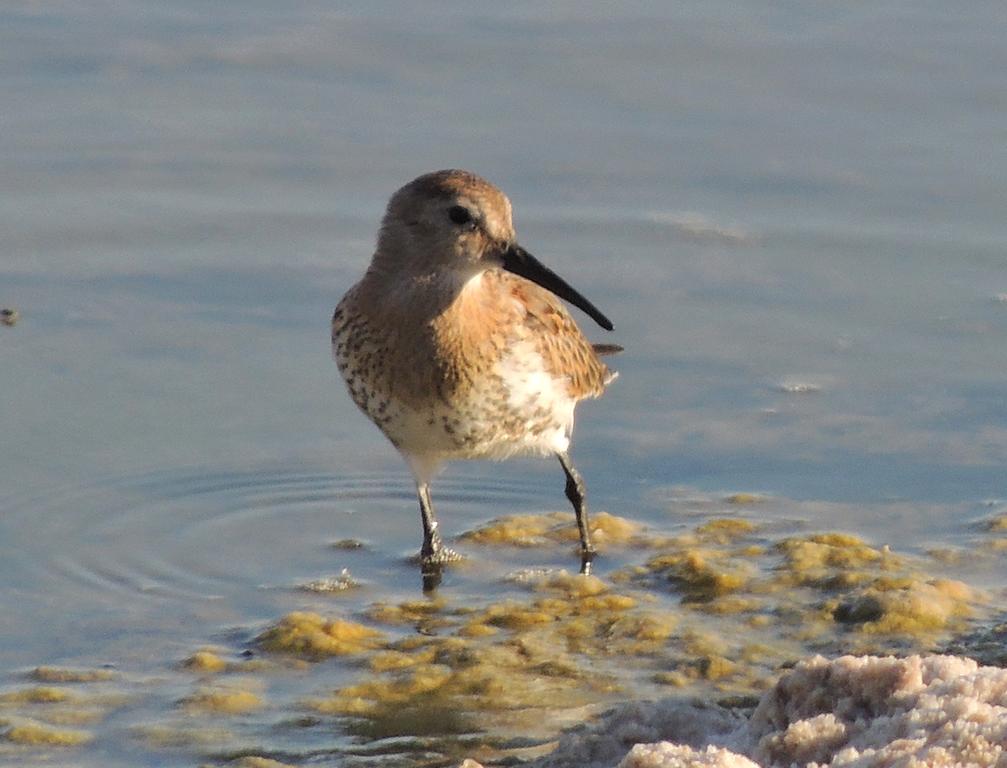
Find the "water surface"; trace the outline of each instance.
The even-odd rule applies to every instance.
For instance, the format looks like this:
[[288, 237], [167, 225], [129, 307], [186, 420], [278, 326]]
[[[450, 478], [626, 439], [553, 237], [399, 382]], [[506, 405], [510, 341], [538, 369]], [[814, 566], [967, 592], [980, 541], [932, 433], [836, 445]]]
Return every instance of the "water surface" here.
[[[353, 408], [328, 353], [331, 308], [367, 265], [382, 207], [393, 189], [428, 169], [464, 166], [493, 180], [511, 196], [522, 243], [594, 301], [617, 325], [614, 335], [591, 329], [593, 339], [621, 342], [620, 378], [603, 400], [581, 407], [573, 453], [596, 508], [648, 525], [657, 537], [733, 511], [719, 501], [738, 491], [775, 500], [745, 512], [772, 531], [842, 530], [906, 554], [976, 547], [979, 521], [1002, 513], [1007, 437], [1006, 143], [1002, 126], [1005, 16], [999, 4], [848, 4], [834, 10], [787, 4], [761, 11], [742, 3], [540, 6], [520, 3], [493, 10], [443, 3], [420, 11], [388, 3], [207, 6], [195, 3], [25, 3], [8, 4], [0, 14], [3, 114], [0, 118], [0, 305], [19, 309], [19, 325], [0, 328], [0, 618], [0, 675], [12, 690], [38, 665], [113, 669], [124, 676], [111, 686], [134, 702], [92, 729], [98, 738], [72, 755], [80, 765], [183, 764], [263, 742], [295, 763], [348, 743], [339, 722], [273, 739], [275, 721], [309, 695], [352, 679], [353, 670], [335, 663], [270, 679], [270, 712], [232, 725], [229, 737], [168, 747], [126, 737], [139, 725], [172, 721], [193, 683], [176, 664], [207, 644], [239, 657], [261, 629], [296, 608], [356, 616], [371, 603], [419, 598], [419, 579], [407, 559], [420, 543], [418, 517], [406, 470], [384, 438]], [[499, 516], [566, 510], [555, 462], [523, 460], [499, 465], [454, 465], [433, 488], [446, 534], [460, 534]], [[443, 589], [453, 602], [489, 600], [512, 591], [503, 575], [521, 567], [571, 567], [568, 548], [479, 552], [488, 565], [450, 572]], [[927, 567], [1003, 595], [1007, 562], [996, 552], [973, 563]], [[337, 599], [295, 588], [345, 569], [364, 586]], [[645, 554], [621, 550], [599, 563], [602, 577], [645, 560]], [[60, 762], [59, 751], [13, 751], [22, 764]], [[347, 537], [365, 543], [359, 551], [331, 548]]]

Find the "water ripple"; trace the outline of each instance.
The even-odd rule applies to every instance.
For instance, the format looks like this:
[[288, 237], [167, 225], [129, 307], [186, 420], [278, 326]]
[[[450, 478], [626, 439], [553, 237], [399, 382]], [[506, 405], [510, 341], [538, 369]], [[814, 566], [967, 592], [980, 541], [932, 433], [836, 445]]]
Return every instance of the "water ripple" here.
[[[17, 554], [4, 568], [13, 577], [45, 588], [48, 593], [84, 594], [106, 600], [210, 600], [264, 585], [287, 585], [335, 571], [352, 560], [356, 569], [385, 565], [418, 544], [420, 530], [413, 489], [404, 473], [339, 475], [296, 467], [269, 467], [255, 470], [197, 469], [168, 470], [133, 476], [105, 477], [88, 486], [51, 488], [46, 494], [14, 500], [4, 505], [5, 547]], [[448, 530], [458, 533], [479, 520], [527, 508], [559, 494], [538, 485], [478, 474], [445, 478], [437, 483], [436, 502]], [[379, 556], [364, 563], [359, 553], [334, 551], [329, 544], [344, 537], [368, 541]]]

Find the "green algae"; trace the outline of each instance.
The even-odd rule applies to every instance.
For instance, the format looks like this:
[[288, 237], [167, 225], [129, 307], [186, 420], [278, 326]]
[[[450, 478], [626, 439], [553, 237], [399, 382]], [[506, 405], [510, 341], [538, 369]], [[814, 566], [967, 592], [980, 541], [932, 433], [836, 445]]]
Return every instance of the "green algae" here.
[[202, 649], [195, 652], [181, 662], [181, 667], [186, 670], [205, 675], [210, 674], [214, 674], [225, 671], [228, 667], [227, 662], [212, 650], [206, 649]]
[[74, 729], [59, 728], [43, 723], [27, 721], [11, 725], [2, 733], [2, 737], [12, 743], [26, 746], [75, 747], [84, 745], [93, 740], [94, 736], [91, 732]]
[[446, 612], [447, 604], [441, 596], [428, 599], [407, 601], [395, 604], [380, 602], [373, 605], [364, 612], [367, 618], [377, 623], [393, 625], [405, 625], [417, 627], [425, 632], [432, 632], [439, 628], [451, 624], [451, 619], [446, 615], [441, 615]]
[[[760, 540], [760, 529], [747, 521], [721, 517], [699, 525], [690, 533], [664, 540], [644, 565], [628, 568], [614, 578], [614, 582], [660, 588], [662, 584], [680, 597], [682, 607], [717, 619], [727, 637], [737, 632], [795, 643], [794, 651], [869, 648], [921, 648], [933, 645], [940, 635], [959, 630], [984, 598], [961, 583], [930, 578], [917, 573], [923, 564], [847, 533], [829, 532], [785, 537], [776, 541]], [[680, 684], [693, 674], [679, 666], [671, 677], [657, 677], [665, 684]], [[713, 657], [709, 652], [695, 648], [695, 658]], [[724, 656], [737, 662], [737, 651], [733, 650]]]
[[[561, 723], [580, 719], [618, 699], [666, 695], [671, 687], [687, 694], [742, 701], [764, 689], [776, 671], [809, 652], [900, 652], [932, 646], [981, 611], [984, 597], [966, 586], [926, 572], [937, 561], [912, 558], [842, 532], [779, 535], [770, 527], [732, 516], [701, 518], [680, 536], [642, 538], [640, 528], [603, 517], [611, 546], [632, 545], [637, 560], [615, 571], [590, 576], [559, 570], [527, 569], [492, 582], [485, 597], [457, 597], [450, 587], [418, 600], [376, 600], [348, 617], [301, 611], [284, 614], [257, 634], [254, 647], [265, 654], [239, 664], [236, 647], [200, 647], [166, 666], [184, 687], [170, 697], [169, 719], [130, 730], [150, 749], [183, 749], [207, 754], [219, 765], [224, 743], [246, 762], [228, 760], [225, 765], [273, 765], [241, 748], [240, 734], [247, 725], [272, 720], [293, 706], [309, 727], [332, 727], [369, 739], [414, 737], [425, 745], [484, 732], [487, 740], [518, 737], [527, 741], [552, 738]], [[86, 690], [122, 673], [40, 667], [28, 674], [38, 685], [0, 693], [0, 702], [17, 720], [11, 723], [91, 735], [86, 725], [106, 715]], [[576, 530], [566, 513], [495, 521], [477, 531], [492, 532], [482, 543], [553, 546], [576, 542]], [[286, 675], [282, 691], [290, 679], [326, 679], [305, 692], [282, 695], [266, 687], [266, 679], [237, 675], [254, 667], [259, 673]], [[31, 730], [14, 735], [30, 745]], [[234, 723], [234, 733], [213, 726]]]
[[74, 693], [65, 689], [46, 686], [37, 686], [7, 692], [0, 695], [0, 704], [49, 704], [73, 701], [76, 697]]
[[[470, 713], [474, 716], [506, 711], [520, 713], [544, 707], [582, 706], [590, 699], [584, 694], [597, 686], [583, 684], [582, 673], [577, 662], [537, 638], [514, 636], [506, 644], [484, 646], [454, 638], [435, 639], [408, 667], [398, 668], [385, 675], [342, 688], [329, 697], [308, 704], [319, 713], [356, 716], [385, 721], [401, 717], [404, 708], [427, 714], [440, 713], [433, 720], [443, 729], [444, 713]], [[469, 718], [465, 718], [465, 729], [470, 728]]]
[[252, 691], [242, 688], [203, 688], [196, 691], [179, 702], [180, 706], [189, 712], [212, 715], [232, 715], [243, 714], [260, 709], [264, 706], [264, 702], [260, 695]]
[[8, 690], [0, 694], [0, 739], [24, 747], [74, 747], [86, 745], [95, 738], [89, 727], [102, 722], [113, 709], [121, 706], [128, 698], [121, 691], [95, 690], [96, 684], [102, 689], [107, 681], [119, 676], [106, 670], [77, 670], [54, 667], [36, 667], [26, 675], [33, 680], [46, 683]]
[[752, 534], [757, 530], [757, 525], [747, 520], [736, 518], [718, 518], [698, 526], [695, 530], [696, 535], [702, 540], [710, 541], [723, 545]]
[[45, 683], [83, 683], [109, 681], [116, 679], [117, 673], [111, 670], [103, 669], [74, 669], [46, 666], [40, 666], [32, 670], [28, 675], [35, 681]]
[[285, 616], [258, 636], [257, 641], [260, 647], [269, 652], [298, 655], [310, 658], [356, 654], [379, 646], [384, 635], [379, 631], [352, 621], [340, 619], [326, 619], [318, 614], [309, 612], [294, 612]]
[[[579, 534], [571, 516], [563, 512], [542, 515], [514, 515], [496, 519], [485, 525], [461, 535], [461, 540], [479, 544], [496, 545], [506, 545], [525, 548], [551, 546], [558, 543], [577, 542]], [[643, 528], [639, 523], [604, 512], [599, 512], [590, 516], [591, 537], [597, 547], [618, 546], [631, 543]]]
[[[394, 640], [367, 654], [370, 677], [310, 703], [318, 713], [363, 718], [384, 734], [393, 728], [397, 711], [422, 703], [412, 720], [424, 713], [466, 712], [458, 727], [485, 727], [485, 721], [518, 723], [515, 713], [527, 709], [524, 722], [535, 723], [537, 706], [548, 699], [552, 712], [591, 706], [621, 692], [654, 686], [701, 687], [739, 697], [761, 690], [773, 670], [813, 648], [839, 651], [869, 645], [897, 649], [932, 644], [937, 634], [958, 628], [979, 597], [956, 583], [917, 576], [920, 564], [852, 535], [834, 532], [769, 539], [752, 521], [720, 517], [697, 525], [690, 533], [648, 542], [652, 553], [644, 564], [627, 566], [604, 579], [562, 572], [522, 573], [510, 581], [525, 590], [477, 605], [453, 606], [446, 598], [376, 605], [366, 613], [370, 620], [396, 627], [413, 627], [438, 636]], [[549, 515], [497, 520], [469, 535], [472, 540], [521, 546], [568, 539], [567, 521]], [[661, 611], [654, 602], [661, 592], [679, 596], [680, 608]]]
[[132, 727], [129, 732], [134, 739], [153, 749], [205, 748], [214, 747], [230, 742], [234, 735], [226, 729], [193, 725], [173, 725], [161, 723], [151, 723]]
[[[339, 718], [352, 733], [371, 738], [465, 734], [481, 731], [547, 738], [567, 716], [578, 719], [616, 699], [660, 694], [670, 687], [732, 700], [748, 700], [766, 687], [776, 671], [809, 652], [899, 652], [932, 646], [948, 633], [959, 630], [984, 598], [960, 583], [935, 578], [925, 570], [934, 563], [898, 554], [848, 533], [830, 532], [780, 536], [745, 518], [724, 517], [702, 520], [683, 536], [643, 538], [637, 529], [611, 527], [609, 544], [632, 545], [649, 553], [642, 560], [599, 578], [562, 571], [523, 572], [505, 579], [501, 594], [460, 604], [446, 592], [420, 600], [375, 603], [363, 612], [366, 621], [386, 631], [357, 654], [367, 672], [358, 679], [302, 703], [318, 716]], [[576, 532], [567, 514], [507, 517], [465, 535], [472, 543], [526, 547], [576, 543]]]
[[[227, 761], [224, 765], [228, 768], [296, 768], [291, 764], [258, 755], [245, 755], [236, 759]], [[200, 768], [206, 768], [204, 765]]]
[[963, 583], [949, 580], [922, 581], [911, 579], [877, 581], [874, 586], [847, 597], [836, 604], [833, 614], [837, 621], [858, 627], [862, 632], [870, 634], [894, 634], [925, 638], [945, 629], [963, 629], [963, 620], [973, 614], [969, 604], [977, 602], [978, 596]]
[[650, 559], [646, 567], [652, 572], [662, 573], [687, 602], [708, 602], [714, 599], [743, 589], [754, 575], [753, 569], [746, 563], [732, 560], [727, 552], [691, 547], [677, 551], [662, 553]]
[[873, 548], [857, 537], [845, 534], [828, 533], [808, 536], [787, 538], [775, 545], [775, 550], [784, 557], [777, 570], [780, 579], [787, 584], [812, 587], [828, 590], [836, 590], [859, 586], [871, 578], [874, 573], [891, 572], [903, 567], [903, 560], [886, 549]]
[[748, 492], [739, 492], [727, 496], [724, 500], [726, 503], [734, 505], [748, 505], [761, 503], [765, 501], [766, 497], [761, 495]]
[[628, 652], [652, 652], [667, 643], [675, 623], [653, 610], [640, 611], [638, 598], [614, 590], [611, 585], [596, 577], [557, 572], [524, 581], [524, 597], [501, 599], [476, 610], [447, 607], [442, 601], [432, 607], [411, 602], [381, 606], [369, 616], [399, 623], [426, 619], [435, 614], [441, 622], [439, 636], [408, 637], [392, 641], [369, 656], [369, 677], [334, 691], [331, 696], [306, 702], [318, 713], [366, 719], [368, 732], [388, 733], [408, 726], [414, 734], [425, 722], [441, 731], [468, 730], [489, 715], [538, 728], [543, 721], [541, 710], [555, 711], [590, 706], [622, 689], [615, 676], [598, 672], [589, 659]]
[[988, 532], [999, 533], [1007, 533], [1007, 514], [1002, 514], [990, 518], [984, 522], [984, 527]]

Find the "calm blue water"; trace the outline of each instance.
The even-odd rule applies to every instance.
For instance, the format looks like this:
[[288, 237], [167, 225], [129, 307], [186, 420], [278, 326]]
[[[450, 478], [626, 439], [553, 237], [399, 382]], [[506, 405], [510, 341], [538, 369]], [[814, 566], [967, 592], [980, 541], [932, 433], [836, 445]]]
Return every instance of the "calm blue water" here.
[[[596, 507], [661, 526], [675, 488], [769, 493], [812, 523], [914, 548], [959, 545], [975, 532], [968, 525], [1007, 498], [1007, 130], [1004, 123], [1007, 15], [1002, 3], [847, 3], [834, 8], [791, 2], [765, 8], [734, 2], [534, 4], [255, 3], [6, 3], [0, 13], [0, 303], [21, 310], [21, 322], [0, 337], [0, 675], [47, 663], [110, 664], [141, 671], [296, 607], [282, 587], [346, 565], [317, 542], [353, 536], [372, 546], [349, 565], [373, 586], [363, 600], [413, 593], [416, 584], [402, 557], [418, 545], [419, 527], [407, 475], [397, 456], [346, 397], [327, 348], [330, 310], [363, 270], [387, 196], [425, 170], [459, 166], [483, 174], [510, 194], [522, 243], [594, 301], [617, 325], [609, 340], [624, 344], [619, 380], [602, 401], [581, 407], [574, 451]], [[453, 467], [435, 491], [446, 530], [461, 531], [501, 513], [564, 509], [561, 477], [551, 461]], [[1002, 559], [975, 579], [1003, 590], [1007, 569]]]

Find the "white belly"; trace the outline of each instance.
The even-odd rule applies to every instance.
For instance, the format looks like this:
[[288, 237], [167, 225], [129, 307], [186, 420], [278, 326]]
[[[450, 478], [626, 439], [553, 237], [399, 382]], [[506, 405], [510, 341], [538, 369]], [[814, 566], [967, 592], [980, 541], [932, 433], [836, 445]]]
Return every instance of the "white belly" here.
[[567, 451], [573, 426], [575, 401], [569, 394], [566, 380], [552, 377], [545, 369], [541, 357], [529, 342], [519, 342], [493, 368], [492, 375], [476, 383], [464, 398], [451, 402], [435, 400], [421, 410], [397, 405], [392, 419], [386, 420], [382, 427], [391, 440], [407, 455], [436, 457], [440, 460], [463, 458], [503, 459], [517, 455], [548, 455]]

